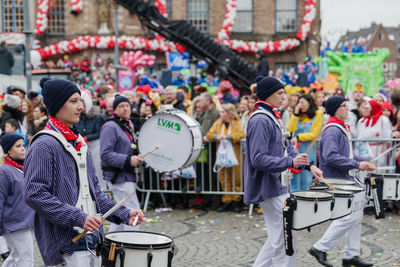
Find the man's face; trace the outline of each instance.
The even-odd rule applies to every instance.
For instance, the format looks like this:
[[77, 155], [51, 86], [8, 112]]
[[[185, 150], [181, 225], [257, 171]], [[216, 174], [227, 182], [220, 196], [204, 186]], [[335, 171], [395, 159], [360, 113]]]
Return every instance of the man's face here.
[[23, 99], [25, 95], [24, 94], [24, 93], [19, 90], [15, 90], [12, 92], [12, 96], [13, 95], [20, 97], [22, 99]]
[[106, 109], [107, 113], [111, 115], [113, 112], [113, 101], [107, 101], [106, 105]]
[[117, 116], [126, 120], [129, 120], [131, 113], [131, 108], [130, 104], [126, 102], [121, 102], [123, 103], [118, 104], [114, 112]]
[[357, 101], [361, 100], [364, 96], [365, 95], [364, 92], [357, 90], [358, 91], [354, 91], [353, 94], [353, 98], [356, 102]]
[[176, 92], [175, 92], [172, 90], [169, 90], [165, 91], [165, 99], [167, 103], [169, 103], [173, 101], [176, 97]]
[[84, 109], [84, 105], [80, 95], [77, 91], [67, 100], [57, 113], [56, 117], [68, 126], [71, 127], [73, 126], [73, 123], [79, 122], [80, 115], [83, 111]]
[[285, 90], [282, 88], [280, 89], [268, 97], [265, 101], [270, 104], [274, 106], [279, 108], [284, 101], [285, 99]]

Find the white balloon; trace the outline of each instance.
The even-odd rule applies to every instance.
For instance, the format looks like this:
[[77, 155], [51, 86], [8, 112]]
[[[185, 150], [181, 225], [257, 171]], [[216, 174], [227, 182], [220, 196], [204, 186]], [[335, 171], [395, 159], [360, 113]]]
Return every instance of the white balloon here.
[[35, 50], [31, 50], [30, 53], [31, 59], [31, 63], [33, 66], [35, 68], [39, 66], [41, 62], [41, 56], [39, 52]]

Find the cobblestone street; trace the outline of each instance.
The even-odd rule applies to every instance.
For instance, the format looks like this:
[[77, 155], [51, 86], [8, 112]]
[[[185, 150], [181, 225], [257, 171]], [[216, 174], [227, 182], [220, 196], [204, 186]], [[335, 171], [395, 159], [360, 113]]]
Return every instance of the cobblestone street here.
[[[232, 212], [218, 213], [214, 211], [206, 212], [199, 210], [184, 210], [178, 209], [171, 212], [155, 213], [153, 209], [146, 213], [147, 222], [143, 223], [141, 230], [146, 231], [165, 234], [173, 238], [178, 251], [173, 260], [173, 267], [218, 267], [227, 266], [231, 267], [250, 266], [256, 257], [266, 238], [266, 229], [264, 228], [262, 216], [257, 214], [250, 218], [244, 210], [240, 215]], [[393, 213], [387, 213], [385, 219], [376, 221], [373, 216], [364, 216], [363, 223], [362, 252], [361, 257], [373, 262], [375, 266], [400, 266], [400, 255], [399, 236], [400, 217]], [[318, 266], [317, 262], [307, 252], [308, 248], [321, 237], [325, 229], [329, 226], [328, 222], [312, 228], [310, 233], [305, 230], [297, 232], [297, 249], [296, 266], [303, 267]], [[336, 266], [341, 266], [341, 251], [343, 247], [343, 242], [329, 252], [328, 259]], [[44, 266], [39, 253], [36, 247], [35, 258], [35, 266]]]

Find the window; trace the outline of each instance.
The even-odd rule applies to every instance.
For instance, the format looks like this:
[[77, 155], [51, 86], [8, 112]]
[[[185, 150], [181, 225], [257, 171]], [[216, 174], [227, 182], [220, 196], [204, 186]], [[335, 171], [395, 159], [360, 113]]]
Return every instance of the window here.
[[296, 32], [297, 30], [297, 0], [276, 0], [276, 2], [275, 29], [276, 32]]
[[202, 32], [204, 33], [208, 33], [209, 27], [208, 21], [209, 17], [208, 8], [208, 0], [187, 0], [187, 21], [192, 25]]
[[388, 36], [391, 41], [395, 40], [395, 38], [393, 34], [391, 34]]
[[2, 32], [23, 32], [24, 25], [23, 6], [23, 0], [2, 0], [1, 4], [2, 10]]
[[385, 34], [381, 33], [379, 35], [379, 41], [383, 41], [384, 39], [384, 35]]
[[238, 33], [251, 33], [253, 29], [253, 0], [238, 0], [237, 3], [237, 12], [234, 24], [233, 29], [232, 31]]
[[64, 35], [65, 33], [65, 17], [64, 0], [54, 0], [52, 6], [50, 6], [48, 21], [48, 25], [47, 32], [48, 35]]
[[281, 63], [277, 62], [275, 65], [275, 70], [281, 69], [282, 71], [282, 75], [285, 72], [289, 72], [290, 69], [293, 68], [297, 69], [297, 63], [295, 62], [285, 63]]

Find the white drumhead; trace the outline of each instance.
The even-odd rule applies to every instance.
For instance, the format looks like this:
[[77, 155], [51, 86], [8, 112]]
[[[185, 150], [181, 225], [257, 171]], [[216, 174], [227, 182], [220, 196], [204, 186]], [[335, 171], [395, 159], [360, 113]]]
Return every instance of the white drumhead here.
[[339, 190], [345, 191], [358, 192], [364, 191], [364, 188], [360, 186], [354, 185], [334, 185], [335, 188]]
[[127, 244], [148, 245], [158, 245], [171, 243], [172, 241], [173, 240], [168, 237], [163, 235], [151, 233], [139, 232], [132, 231], [129, 231], [125, 232], [118, 232], [106, 234], [106, 238], [111, 241], [116, 242]]
[[294, 191], [296, 192], [292, 192], [291, 194], [298, 197], [314, 199], [319, 198], [329, 198], [333, 195], [324, 192], [314, 191]]
[[[190, 118], [187, 114], [179, 114], [179, 116], [173, 113], [165, 113], [161, 112], [151, 117], [145, 122], [141, 128], [138, 139], [138, 146], [139, 150], [142, 155], [153, 149], [157, 144], [159, 148], [143, 159], [147, 164], [156, 171], [169, 172], [182, 168], [191, 156], [194, 145], [194, 138], [192, 132], [185, 121], [181, 117], [184, 115]], [[201, 131], [198, 131], [195, 138], [202, 140], [201, 139]]]
[[333, 184], [337, 184], [341, 185], [339, 184], [346, 185], [352, 185], [356, 184], [356, 182], [348, 179], [331, 178], [325, 178], [324, 181], [325, 179], [328, 183]]

